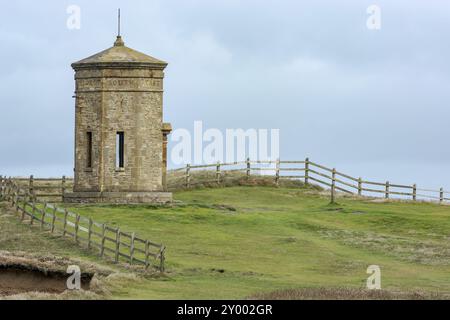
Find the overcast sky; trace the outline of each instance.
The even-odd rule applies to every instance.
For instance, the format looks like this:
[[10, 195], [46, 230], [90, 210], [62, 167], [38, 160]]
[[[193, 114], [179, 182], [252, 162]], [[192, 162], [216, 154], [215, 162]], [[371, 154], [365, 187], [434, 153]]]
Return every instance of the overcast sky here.
[[[276, 128], [280, 129], [280, 154], [282, 159], [302, 159], [307, 157], [355, 176], [400, 183], [416, 183], [429, 187], [450, 187], [450, 150], [448, 146], [450, 113], [450, 44], [448, 40], [450, 28], [450, 2], [437, 0], [335, 1], [188, 0], [138, 1], [30, 1], [5, 1], [0, 11], [0, 107], [0, 174], [53, 176], [73, 174], [74, 102], [73, 98], [74, 84], [71, 63], [110, 47], [115, 40], [117, 7], [122, 8], [122, 32], [126, 45], [168, 62], [165, 81], [164, 118], [176, 128], [192, 129], [194, 120], [202, 120], [205, 128]], [[381, 29], [376, 31], [367, 29], [367, 7], [376, 3], [381, 9]], [[78, 5], [81, 9], [81, 30], [69, 30], [66, 25], [68, 5]]]

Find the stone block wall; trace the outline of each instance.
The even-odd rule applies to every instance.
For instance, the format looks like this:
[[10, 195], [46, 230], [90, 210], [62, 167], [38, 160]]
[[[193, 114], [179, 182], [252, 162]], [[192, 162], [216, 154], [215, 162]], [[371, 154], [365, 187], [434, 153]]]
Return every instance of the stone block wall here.
[[[107, 68], [103, 69], [93, 68], [76, 71], [76, 98], [75, 171], [74, 192], [133, 192], [162, 191], [163, 157], [162, 111], [163, 89], [163, 71], [159, 70], [119, 68]], [[124, 133], [125, 138], [124, 149], [124, 169], [116, 168], [116, 135], [119, 131]], [[87, 167], [87, 131], [92, 132], [92, 168]]]

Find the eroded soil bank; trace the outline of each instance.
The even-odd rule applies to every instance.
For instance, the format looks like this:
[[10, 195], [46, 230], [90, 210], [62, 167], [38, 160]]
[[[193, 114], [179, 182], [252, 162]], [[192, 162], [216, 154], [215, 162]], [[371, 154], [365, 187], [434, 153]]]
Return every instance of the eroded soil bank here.
[[[63, 293], [67, 288], [67, 279], [70, 275], [65, 273], [52, 271], [44, 272], [37, 270], [32, 270], [25, 268], [22, 266], [11, 266], [13, 267], [0, 268], [0, 295], [10, 295], [28, 292], [30, 292]], [[84, 290], [89, 290], [90, 286], [90, 282], [92, 278], [92, 274], [82, 274], [81, 281], [81, 288]]]
[[[7, 296], [30, 292], [60, 294], [67, 290], [67, 281], [71, 274], [66, 272], [69, 265], [77, 265], [77, 262], [62, 258], [54, 257], [34, 257], [21, 253], [13, 253], [4, 251], [0, 251], [0, 296]], [[91, 281], [97, 272], [86, 266], [80, 266], [81, 274], [80, 281], [81, 289], [86, 291], [90, 290]]]

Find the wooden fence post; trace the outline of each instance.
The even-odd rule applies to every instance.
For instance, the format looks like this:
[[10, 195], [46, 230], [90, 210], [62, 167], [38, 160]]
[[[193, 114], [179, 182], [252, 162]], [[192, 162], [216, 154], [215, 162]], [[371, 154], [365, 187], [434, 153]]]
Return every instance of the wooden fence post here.
[[335, 184], [336, 180], [335, 179], [336, 174], [336, 170], [334, 167], [332, 170], [331, 193], [331, 203], [335, 203]]
[[4, 188], [3, 192], [3, 196], [5, 200], [8, 200], [8, 194], [10, 186], [10, 180], [5, 177]]
[[5, 196], [5, 200], [7, 200], [8, 202], [9, 198], [10, 186], [10, 181], [8, 180], [5, 186], [5, 190], [4, 192]]
[[64, 197], [66, 188], [66, 177], [64, 174], [62, 177], [61, 184], [61, 188], [62, 198], [64, 201]]
[[135, 247], [135, 235], [134, 231], [131, 235], [130, 246], [130, 264], [133, 264], [134, 255]]
[[92, 218], [89, 218], [88, 236], [88, 249], [91, 249], [91, 245], [92, 229], [93, 223]]
[[251, 158], [247, 157], [246, 162], [246, 179], [248, 180], [250, 179], [251, 167], [250, 159]]
[[13, 192], [13, 196], [12, 203], [14, 207], [16, 203], [16, 198], [18, 195], [19, 189], [14, 183]]
[[7, 184], [6, 193], [6, 200], [8, 201], [10, 200], [11, 186], [11, 180], [9, 179]]
[[5, 181], [3, 189], [3, 197], [6, 201], [7, 200], [8, 184], [9, 183], [8, 180], [7, 181], [5, 177]]
[[1, 186], [2, 198], [5, 198], [6, 192], [6, 188], [7, 182], [6, 175], [4, 178], [2, 175], [1, 180]]
[[5, 199], [6, 201], [7, 189], [7, 182], [8, 184], [6, 177], [6, 175], [3, 179], [2, 184], [2, 199]]
[[21, 189], [15, 186], [15, 187], [13, 191], [13, 196], [12, 203], [11, 203], [15, 210], [17, 211], [19, 210], [18, 208], [21, 197]]
[[185, 177], [186, 179], [186, 188], [190, 188], [190, 164], [187, 164], [186, 167]]
[[104, 223], [102, 226], [102, 236], [101, 241], [100, 256], [102, 257], [104, 256], [105, 240], [106, 226]]
[[8, 202], [9, 201], [9, 197], [11, 186], [10, 188], [10, 183], [9, 180], [6, 186], [5, 193], [5, 198]]
[[362, 194], [362, 179], [360, 176], [358, 179], [358, 195], [361, 196]]
[[279, 186], [280, 170], [280, 161], [279, 157], [276, 161], [275, 179], [275, 182], [276, 186]]
[[2, 192], [3, 196], [2, 194], [3, 199], [5, 199], [6, 201], [7, 197], [8, 181], [6, 175], [3, 180], [3, 190]]
[[56, 216], [57, 209], [56, 206], [54, 206], [53, 213], [51, 229], [51, 233], [54, 233], [55, 228]]
[[0, 199], [3, 198], [3, 184], [4, 186], [3, 181], [3, 177], [4, 176], [0, 175]]
[[75, 226], [75, 230], [74, 234], [75, 242], [78, 243], [78, 233], [79, 227], [80, 215], [78, 214], [76, 214]]
[[11, 181], [8, 185], [7, 196], [7, 201], [10, 201], [11, 199], [12, 189], [12, 185]]
[[216, 167], [216, 181], [219, 186], [221, 182], [221, 166], [220, 161], [218, 161]]
[[63, 236], [67, 235], [66, 234], [67, 220], [68, 213], [67, 209], [64, 209], [64, 213], [63, 228]]
[[7, 181], [5, 185], [4, 196], [5, 200], [8, 201], [9, 189], [9, 181]]
[[165, 270], [164, 261], [165, 263], [165, 247], [163, 246], [161, 246], [159, 255], [160, 259], [160, 264], [159, 268], [160, 272], [164, 272]]
[[1, 180], [0, 181], [1, 181], [2, 195], [4, 198], [6, 187], [7, 181], [7, 177], [5, 176], [1, 176]]
[[441, 204], [444, 200], [444, 190], [441, 186], [440, 190], [439, 195], [440, 193], [439, 199], [440, 197], [440, 202]]
[[11, 201], [11, 199], [13, 191], [14, 184], [12, 180], [11, 179], [10, 177], [10, 181], [8, 189], [8, 195], [7, 200], [10, 201]]
[[15, 185], [14, 184], [12, 190], [11, 203], [14, 208], [15, 206], [15, 202], [17, 194], [17, 190]]
[[305, 181], [304, 179], [305, 185], [308, 185], [309, 181], [309, 158], [306, 158], [305, 161]]
[[4, 196], [4, 190], [5, 180], [4, 180], [2, 175], [0, 175], [0, 200], [3, 200]]
[[6, 177], [3, 183], [2, 190], [2, 198], [3, 200], [7, 200], [7, 199], [8, 183], [6, 179]]
[[115, 257], [115, 261], [116, 263], [119, 262], [119, 258], [120, 242], [120, 230], [121, 229], [117, 228], [116, 233], [116, 240]]
[[48, 205], [46, 201], [44, 204], [44, 207], [42, 211], [41, 229], [45, 228], [44, 227], [45, 222], [46, 210]]
[[11, 189], [11, 198], [10, 200], [14, 206], [14, 198], [17, 193], [17, 192], [19, 189], [17, 185], [15, 184], [17, 183], [12, 182]]
[[412, 195], [413, 201], [416, 201], [417, 197], [417, 186], [415, 183], [413, 186], [413, 193]]
[[19, 198], [19, 194], [18, 196], [17, 191], [14, 191], [14, 195], [13, 206], [17, 213], [18, 210], [19, 212], [19, 204], [18, 206]]
[[7, 182], [6, 177], [0, 176], [0, 184], [1, 198], [4, 199], [5, 199], [6, 193], [6, 186]]
[[36, 203], [33, 199], [32, 206], [32, 213], [30, 219], [30, 225], [33, 225], [33, 222], [36, 210]]
[[32, 197], [35, 198], [34, 189], [34, 176], [32, 175], [30, 175], [29, 182], [29, 192]]
[[25, 193], [22, 197], [22, 208], [19, 207], [22, 212], [22, 216], [21, 218], [23, 221], [23, 216], [25, 211], [25, 207], [27, 204], [27, 194]]
[[20, 197], [21, 199], [20, 193], [20, 189], [17, 189], [16, 196], [16, 212], [19, 212], [20, 204]]
[[150, 241], [146, 240], [145, 245], [145, 269], [147, 270], [150, 264], [149, 261], [149, 242]]
[[4, 180], [3, 176], [0, 175], [0, 198], [3, 200], [5, 197], [6, 185], [6, 177]]
[[25, 215], [26, 207], [28, 202], [27, 197], [28, 199], [28, 195], [26, 194], [24, 195], [23, 204], [22, 213], [21, 217], [21, 221], [23, 221], [25, 219]]
[[385, 199], [389, 199], [389, 189], [390, 185], [389, 181], [386, 181], [385, 186]]
[[14, 189], [13, 196], [12, 206], [15, 208], [16, 212], [18, 211], [18, 192], [19, 191], [15, 190]]

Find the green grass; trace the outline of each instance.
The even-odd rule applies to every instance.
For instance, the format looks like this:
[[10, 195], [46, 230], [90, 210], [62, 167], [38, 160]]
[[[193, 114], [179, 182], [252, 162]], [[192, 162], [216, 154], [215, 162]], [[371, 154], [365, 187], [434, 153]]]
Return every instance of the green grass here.
[[[171, 207], [94, 205], [72, 206], [71, 210], [99, 221], [120, 226], [123, 231], [135, 231], [139, 236], [166, 244], [167, 277], [159, 279], [123, 279], [110, 282], [110, 290], [114, 298], [170, 299], [208, 299], [223, 298], [230, 299], [243, 298], [261, 293], [290, 288], [329, 287], [364, 288], [367, 277], [366, 270], [369, 265], [375, 264], [381, 267], [383, 289], [395, 291], [417, 291], [450, 293], [450, 207], [433, 204], [396, 202], [376, 203], [366, 199], [338, 199], [338, 204], [330, 205], [329, 200], [307, 189], [297, 188], [253, 187], [241, 186], [237, 187], [182, 191], [175, 193], [174, 198], [182, 202]], [[49, 250], [68, 255], [83, 255], [88, 259], [99, 260], [89, 257], [88, 253], [70, 245], [52, 244]], [[6, 248], [14, 242], [0, 241], [0, 249]]]

